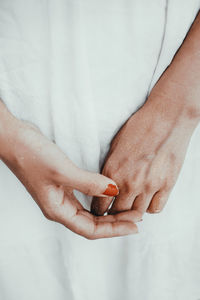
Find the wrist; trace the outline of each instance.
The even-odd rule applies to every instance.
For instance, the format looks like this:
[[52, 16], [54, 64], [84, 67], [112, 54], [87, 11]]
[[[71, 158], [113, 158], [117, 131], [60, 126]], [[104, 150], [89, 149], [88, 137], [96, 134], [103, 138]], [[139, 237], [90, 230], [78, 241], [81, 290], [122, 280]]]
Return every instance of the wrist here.
[[[152, 114], [162, 122], [170, 124], [187, 126], [188, 129], [194, 130], [198, 124], [200, 120], [200, 110], [199, 106], [195, 105], [193, 101], [184, 95], [180, 90], [180, 93], [176, 84], [170, 83], [170, 87], [166, 85], [166, 88], [162, 87], [162, 89], [158, 88], [155, 86], [145, 104], [145, 106], [152, 110]], [[178, 88], [181, 90], [181, 87]]]
[[191, 117], [189, 113], [189, 109], [180, 102], [176, 101], [173, 97], [170, 97], [166, 95], [164, 96], [159, 93], [152, 93], [146, 102], [141, 109], [141, 118], [145, 119], [146, 126], [148, 134], [153, 135], [158, 141], [163, 139], [168, 136], [172, 136], [176, 139], [183, 142], [190, 139], [198, 123], [198, 117], [194, 116]]

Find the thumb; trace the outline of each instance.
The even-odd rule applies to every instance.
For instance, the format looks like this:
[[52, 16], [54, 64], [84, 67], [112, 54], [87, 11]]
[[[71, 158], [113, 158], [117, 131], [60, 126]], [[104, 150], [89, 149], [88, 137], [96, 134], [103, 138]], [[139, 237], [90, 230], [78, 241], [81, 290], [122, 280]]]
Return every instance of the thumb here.
[[74, 188], [88, 195], [95, 196], [103, 197], [110, 196], [115, 196], [119, 194], [119, 191], [117, 186], [115, 182], [111, 179], [103, 175], [96, 173], [94, 173], [80, 169], [77, 172], [77, 177], [75, 181], [74, 182]]
[[79, 191], [85, 194], [93, 196], [97, 196], [101, 197], [112, 196], [118, 195], [119, 191], [117, 186], [115, 182], [111, 179], [105, 176], [100, 174], [87, 171], [77, 167], [77, 166], [72, 163], [69, 160], [67, 165], [63, 166], [62, 171], [62, 175], [59, 179], [59, 183], [63, 185], [63, 186], [70, 187]]

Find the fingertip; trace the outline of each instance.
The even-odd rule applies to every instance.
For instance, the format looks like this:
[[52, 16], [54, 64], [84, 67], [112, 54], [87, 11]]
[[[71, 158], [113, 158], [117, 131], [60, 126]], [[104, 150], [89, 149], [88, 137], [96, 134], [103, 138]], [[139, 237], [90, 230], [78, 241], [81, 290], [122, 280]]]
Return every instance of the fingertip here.
[[161, 212], [161, 209], [147, 209], [147, 211], [146, 212], [150, 214], [156, 214]]
[[136, 224], [129, 221], [119, 221], [119, 228], [118, 235], [123, 236], [135, 234], [139, 233], [139, 232], [138, 228]]
[[105, 176], [107, 175], [99, 174], [101, 176], [102, 180], [103, 183], [104, 181], [104, 190], [102, 192], [101, 196], [105, 196], [103, 195], [110, 196], [115, 196], [119, 194], [119, 189], [117, 184], [114, 180], [109, 177]]
[[126, 235], [136, 234], [139, 233], [139, 230], [136, 224], [132, 224], [132, 228], [130, 228], [130, 229], [127, 233]]
[[104, 192], [103, 191], [103, 195], [110, 196], [117, 196], [119, 194], [119, 190], [116, 184], [113, 184], [109, 183], [106, 188]]

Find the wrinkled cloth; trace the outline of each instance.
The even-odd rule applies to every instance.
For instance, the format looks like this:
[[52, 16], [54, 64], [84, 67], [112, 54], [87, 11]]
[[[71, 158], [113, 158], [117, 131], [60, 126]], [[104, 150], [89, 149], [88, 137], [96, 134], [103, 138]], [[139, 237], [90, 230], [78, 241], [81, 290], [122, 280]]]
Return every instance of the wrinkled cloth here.
[[[152, 88], [171, 61], [184, 39], [200, 7], [200, 1], [193, 0], [57, 0], [0, 0], [0, 97], [15, 116], [23, 120], [27, 120], [37, 125], [46, 136], [57, 144], [76, 165], [90, 171], [99, 172], [109, 148], [111, 140], [127, 119], [139, 108], [143, 105]], [[193, 134], [179, 178], [162, 213], [154, 215], [146, 214], [139, 226], [140, 234], [123, 237], [90, 241], [73, 233], [60, 224], [46, 220], [37, 205], [20, 182], [1, 161], [0, 166], [0, 299], [5, 300], [94, 300], [200, 300], [200, 203], [199, 199], [200, 157], [200, 125]], [[91, 197], [75, 192], [78, 198], [86, 208], [90, 207]]]

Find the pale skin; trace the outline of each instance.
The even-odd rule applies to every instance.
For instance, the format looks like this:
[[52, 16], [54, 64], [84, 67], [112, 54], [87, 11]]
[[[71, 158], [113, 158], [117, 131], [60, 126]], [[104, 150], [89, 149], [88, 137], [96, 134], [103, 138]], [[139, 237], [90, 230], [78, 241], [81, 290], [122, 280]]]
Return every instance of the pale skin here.
[[[0, 100], [0, 157], [3, 161], [19, 179], [39, 206], [46, 217], [51, 220], [62, 224], [74, 232], [89, 239], [93, 239], [111, 237], [137, 233], [137, 227], [135, 223], [141, 220], [142, 215], [147, 209], [150, 213], [161, 211], [165, 204], [179, 174], [191, 136], [200, 119], [200, 103], [199, 99], [200, 91], [199, 85], [200, 79], [200, 17], [198, 16], [184, 43], [168, 69], [165, 72], [152, 91], [147, 101], [140, 110], [129, 119], [112, 141], [111, 148], [103, 168], [102, 174], [94, 174], [81, 169], [74, 165], [58, 147], [44, 136], [35, 126], [14, 117]], [[73, 194], [74, 189], [95, 197], [92, 204], [92, 214], [83, 207]], [[109, 184], [118, 184], [119, 194], [116, 198], [108, 215], [102, 216], [107, 210], [113, 198], [102, 195]]]
[[121, 213], [115, 216], [110, 216], [96, 217], [84, 208], [74, 195], [73, 190], [78, 190], [87, 195], [96, 195], [106, 197], [103, 193], [109, 184], [115, 185], [114, 181], [102, 175], [93, 173], [80, 169], [73, 163], [67, 157], [56, 145], [45, 137], [36, 126], [17, 119], [7, 110], [4, 104], [0, 100], [0, 157], [19, 179], [39, 206], [45, 216], [50, 220], [58, 222], [62, 224], [74, 232], [88, 239], [106, 238], [131, 234], [139, 232], [135, 223], [141, 220], [141, 214], [136, 211]]
[[164, 207], [175, 184], [183, 163], [191, 136], [200, 119], [200, 13], [199, 13], [185, 40], [170, 65], [156, 84], [142, 108], [132, 115], [117, 134], [112, 141], [110, 149], [102, 170], [102, 174], [111, 178], [116, 182], [119, 188], [119, 192], [112, 204], [113, 197], [108, 197], [99, 202], [99, 197], [94, 197], [91, 207], [92, 212], [97, 215], [102, 215], [106, 212], [111, 215], [121, 212], [135, 209], [144, 214], [146, 211], [150, 213], [156, 213], [161, 212]]

